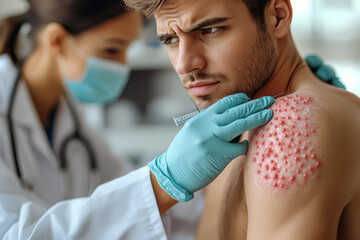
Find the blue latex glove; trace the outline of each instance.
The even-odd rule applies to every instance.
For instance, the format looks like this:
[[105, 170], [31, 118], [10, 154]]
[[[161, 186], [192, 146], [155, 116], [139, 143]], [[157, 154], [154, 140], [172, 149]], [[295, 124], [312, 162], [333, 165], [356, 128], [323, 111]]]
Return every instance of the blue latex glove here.
[[246, 131], [266, 124], [272, 118], [272, 111], [266, 108], [273, 104], [275, 100], [271, 97], [264, 97], [256, 100], [248, 101], [246, 94], [237, 94], [223, 98], [187, 122], [173, 140], [166, 152], [149, 163], [148, 166], [155, 176], [160, 186], [173, 198], [178, 201], [188, 201], [193, 197], [193, 193], [201, 189], [214, 180], [233, 159], [246, 153], [248, 146], [248, 142], [244, 141], [240, 143], [230, 143], [232, 140]]
[[323, 65], [323, 61], [316, 55], [310, 55], [305, 58], [305, 60], [314, 74], [320, 79], [323, 81], [340, 88], [345, 89], [345, 87], [336, 75], [335, 71], [329, 66], [325, 65]]

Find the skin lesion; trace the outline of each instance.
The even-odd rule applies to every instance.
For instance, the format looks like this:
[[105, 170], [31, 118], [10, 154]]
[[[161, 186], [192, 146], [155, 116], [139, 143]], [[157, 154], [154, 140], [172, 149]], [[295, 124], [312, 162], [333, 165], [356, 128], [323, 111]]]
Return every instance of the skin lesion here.
[[249, 164], [253, 165], [252, 170], [256, 172], [258, 182], [268, 190], [273, 190], [284, 191], [295, 185], [301, 185], [307, 182], [318, 178], [323, 163], [320, 158], [319, 151], [312, 139], [317, 133], [318, 127], [314, 122], [312, 118], [316, 99], [310, 96], [305, 96], [296, 94], [292, 94], [278, 99], [271, 107], [274, 113], [271, 121], [266, 125], [255, 130], [250, 143], [250, 148], [247, 156]]

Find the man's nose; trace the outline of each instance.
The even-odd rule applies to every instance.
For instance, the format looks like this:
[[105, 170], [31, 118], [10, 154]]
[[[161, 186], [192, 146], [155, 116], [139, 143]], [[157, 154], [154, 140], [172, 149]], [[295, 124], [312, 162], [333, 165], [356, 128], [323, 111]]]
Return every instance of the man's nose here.
[[179, 74], [185, 74], [197, 72], [203, 69], [206, 65], [206, 61], [204, 56], [205, 52], [201, 49], [201, 46], [195, 42], [189, 37], [190, 38], [182, 39], [180, 40], [179, 45], [177, 60], [175, 67], [176, 72]]

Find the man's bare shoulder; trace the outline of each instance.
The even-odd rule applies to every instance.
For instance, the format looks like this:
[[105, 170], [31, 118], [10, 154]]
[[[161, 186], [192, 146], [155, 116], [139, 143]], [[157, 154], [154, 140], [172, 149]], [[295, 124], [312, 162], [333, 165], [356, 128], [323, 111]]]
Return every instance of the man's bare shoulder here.
[[263, 184], [276, 189], [287, 189], [294, 185], [304, 184], [307, 182], [319, 179], [324, 165], [333, 164], [354, 165], [346, 162], [355, 162], [359, 157], [360, 152], [355, 152], [360, 146], [354, 147], [360, 143], [356, 140], [360, 133], [360, 100], [355, 96], [343, 91], [338, 91], [336, 95], [323, 94], [312, 90], [304, 91], [303, 90], [278, 99], [271, 108], [274, 113], [272, 120], [266, 125], [255, 130], [250, 143], [250, 149], [248, 155], [249, 161], [256, 165], [256, 174]]
[[323, 160], [320, 156], [320, 147], [316, 143], [315, 136], [319, 134], [319, 126], [316, 119], [322, 110], [326, 115], [326, 110], [321, 107], [316, 98], [307, 94], [292, 94], [278, 99], [271, 108], [274, 114], [272, 120], [265, 126], [257, 129], [252, 136], [248, 157], [251, 156], [251, 161], [256, 167], [256, 171], [257, 178], [261, 185], [271, 189], [284, 190], [289, 189], [294, 185], [300, 185], [317, 178], [323, 165]]
[[[271, 108], [274, 113], [272, 120], [266, 125], [255, 130], [251, 139], [245, 169], [244, 176], [249, 218], [263, 223], [266, 227], [263, 235], [256, 231], [253, 222], [249, 220], [249, 233], [254, 234], [254, 239], [284, 230], [284, 238], [289, 237], [286, 233], [303, 234], [301, 229], [309, 228], [303, 239], [315, 238], [327, 239], [331, 236], [336, 236], [337, 223], [344, 207], [350, 202], [358, 188], [360, 166], [355, 160], [360, 155], [349, 149], [357, 145], [355, 135], [359, 136], [359, 130], [354, 121], [359, 122], [358, 112], [359, 104], [356, 98], [346, 93], [334, 91], [336, 96], [311, 89], [309, 90], [302, 90], [295, 93], [278, 99]], [[256, 217], [261, 215], [263, 216], [262, 220]], [[329, 232], [324, 229], [335, 229]], [[284, 228], [285, 224], [289, 228]]]
[[318, 133], [315, 137], [322, 152], [327, 161], [332, 161], [336, 163], [340, 163], [344, 166], [350, 166], [355, 171], [360, 171], [360, 143], [359, 139], [360, 133], [360, 100], [356, 95], [338, 88], [328, 87], [330, 88], [321, 89], [321, 91], [312, 90], [308, 91], [301, 91], [297, 94], [311, 94], [315, 100], [313, 106], [309, 107], [313, 109], [313, 120], [318, 127]]
[[[353, 94], [347, 91], [329, 85], [325, 85], [320, 89], [304, 89], [300, 90], [296, 93], [300, 95], [309, 95], [315, 97], [318, 101], [328, 113], [332, 115], [332, 121], [338, 121], [349, 120], [360, 117], [360, 98]], [[349, 116], [351, 119], [348, 119]]]

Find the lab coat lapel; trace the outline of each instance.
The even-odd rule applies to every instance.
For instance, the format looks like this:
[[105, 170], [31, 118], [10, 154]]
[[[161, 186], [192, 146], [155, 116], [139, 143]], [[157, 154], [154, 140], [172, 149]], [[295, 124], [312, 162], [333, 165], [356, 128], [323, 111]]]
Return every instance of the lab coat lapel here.
[[11, 62], [10, 58], [6, 55], [0, 55], [0, 98], [1, 96], [0, 103], [0, 111], [1, 113], [5, 113], [8, 111], [8, 107], [10, 99], [11, 90], [16, 79], [18, 74], [18, 71]]
[[31, 98], [25, 83], [21, 80], [17, 89], [14, 106], [12, 117], [16, 127], [21, 127], [26, 128], [33, 145], [36, 149], [45, 159], [49, 160], [51, 164], [58, 166], [58, 162], [50, 145], [43, 127], [39, 119]]
[[[52, 164], [58, 166], [57, 161], [48, 141], [44, 130], [41, 124], [26, 85], [23, 79], [21, 79], [17, 87], [15, 95], [15, 99], [12, 112], [12, 118], [14, 125], [16, 131], [23, 131], [24, 135], [22, 136], [28, 136], [31, 141], [31, 145], [33, 145], [40, 154]], [[0, 111], [0, 112], [5, 114], [7, 112], [11, 93], [16, 79], [18, 75], [18, 70], [14, 65], [8, 55], [4, 54], [0, 56]]]

